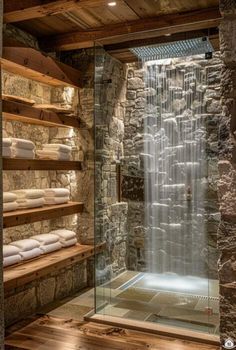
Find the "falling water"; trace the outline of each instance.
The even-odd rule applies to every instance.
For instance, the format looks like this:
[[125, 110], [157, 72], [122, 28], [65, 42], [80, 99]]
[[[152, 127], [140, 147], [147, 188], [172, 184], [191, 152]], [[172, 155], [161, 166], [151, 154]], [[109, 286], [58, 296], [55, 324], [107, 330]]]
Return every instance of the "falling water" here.
[[145, 180], [147, 243], [147, 253], [148, 271], [159, 273], [173, 272], [182, 275], [207, 276], [203, 255], [207, 248], [206, 227], [205, 229], [206, 215], [204, 206], [205, 202], [205, 193], [207, 188], [206, 143], [206, 130], [204, 116], [205, 111], [204, 102], [204, 85], [205, 77], [199, 65], [191, 61], [182, 63], [180, 59], [168, 59], [156, 61], [149, 61], [145, 59], [144, 63], [147, 101], [144, 122], [144, 153], [140, 155], [144, 163]]

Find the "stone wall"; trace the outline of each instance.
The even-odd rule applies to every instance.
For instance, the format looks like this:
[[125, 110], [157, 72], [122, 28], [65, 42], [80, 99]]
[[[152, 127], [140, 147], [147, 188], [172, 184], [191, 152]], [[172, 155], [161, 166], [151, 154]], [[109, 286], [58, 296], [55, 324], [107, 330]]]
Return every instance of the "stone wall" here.
[[229, 336], [236, 344], [236, 299], [235, 294], [236, 272], [236, 151], [235, 147], [236, 141], [236, 53], [235, 49], [236, 27], [236, 3], [232, 0], [220, 0], [220, 9], [223, 17], [220, 27], [220, 43], [221, 57], [223, 61], [223, 65], [221, 73], [221, 92], [222, 114], [220, 128], [220, 159], [219, 164], [220, 180], [218, 184], [219, 192], [220, 210], [222, 218], [218, 233], [218, 244], [220, 253], [219, 266], [220, 292], [220, 330], [222, 345]]
[[102, 50], [97, 50], [96, 54], [95, 71], [95, 141], [96, 139], [95, 166], [96, 179], [95, 186], [95, 226], [96, 228], [95, 237], [97, 241], [101, 241], [105, 240], [107, 243], [107, 253], [99, 256], [96, 261], [97, 279], [98, 284], [107, 279], [114, 277], [126, 269], [127, 239], [127, 203], [123, 202], [119, 202], [117, 176], [117, 167], [123, 154], [124, 121], [125, 101], [125, 67], [119, 62], [108, 55]]
[[[199, 56], [193, 58], [166, 60], [162, 68], [147, 67], [146, 73], [155, 68], [149, 75], [149, 81], [145, 80], [145, 73], [140, 64], [132, 64], [128, 65], [124, 142], [124, 158], [122, 162], [123, 181], [122, 185], [123, 199], [128, 201], [128, 225], [129, 241], [128, 268], [141, 271], [148, 271], [152, 265], [153, 273], [168, 271], [217, 279], [217, 232], [220, 216], [217, 202], [218, 160], [218, 127], [221, 115], [220, 100], [220, 79], [221, 61], [219, 57], [219, 53], [215, 53], [213, 59], [207, 60]], [[176, 152], [182, 148], [193, 145], [199, 148], [196, 152], [191, 148], [189, 155], [183, 150], [182, 161], [192, 162], [196, 165], [201, 160], [200, 168], [204, 170], [204, 174], [196, 174], [191, 170], [189, 187], [191, 187], [191, 209], [186, 201], [186, 193], [178, 194], [178, 198], [172, 198], [174, 194], [163, 192], [163, 187], [170, 188], [181, 186], [181, 181], [185, 181], [189, 175], [184, 173], [177, 175], [177, 169], [171, 169], [182, 164]], [[147, 205], [147, 188], [152, 192], [152, 186], [156, 186], [161, 204], [155, 210]], [[157, 151], [152, 151], [153, 142], [160, 147], [160, 159], [155, 159]], [[155, 249], [155, 267], [148, 259]], [[170, 229], [176, 230], [181, 225], [181, 235], [177, 236]], [[163, 211], [168, 204], [168, 212], [166, 217]], [[161, 178], [167, 170], [169, 178]], [[201, 133], [201, 143], [195, 143]], [[158, 180], [154, 179], [155, 170], [158, 174]], [[152, 204], [157, 201], [152, 193]], [[190, 210], [191, 214], [187, 219], [186, 212]], [[158, 219], [154, 226], [153, 221], [157, 215]], [[168, 141], [168, 147], [162, 146]], [[160, 216], [163, 221], [160, 228]], [[163, 136], [159, 135], [161, 129]], [[148, 225], [148, 220], [153, 220]], [[159, 170], [164, 166], [165, 170]], [[185, 192], [186, 183], [183, 187]], [[187, 139], [189, 144], [185, 145]], [[156, 166], [156, 170], [151, 167]]]

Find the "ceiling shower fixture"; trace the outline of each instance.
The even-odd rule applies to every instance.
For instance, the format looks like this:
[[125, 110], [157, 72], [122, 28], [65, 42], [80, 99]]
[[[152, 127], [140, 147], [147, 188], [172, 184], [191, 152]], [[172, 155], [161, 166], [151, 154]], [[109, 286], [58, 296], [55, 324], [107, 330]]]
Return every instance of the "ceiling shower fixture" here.
[[215, 52], [212, 45], [208, 37], [200, 37], [202, 38], [197, 38], [184, 40], [161, 44], [139, 47], [130, 49], [130, 51], [136, 55], [139, 59], [144, 60], [154, 60], [168, 58], [183, 57], [201, 54], [208, 54], [209, 58], [213, 55], [209, 53]]

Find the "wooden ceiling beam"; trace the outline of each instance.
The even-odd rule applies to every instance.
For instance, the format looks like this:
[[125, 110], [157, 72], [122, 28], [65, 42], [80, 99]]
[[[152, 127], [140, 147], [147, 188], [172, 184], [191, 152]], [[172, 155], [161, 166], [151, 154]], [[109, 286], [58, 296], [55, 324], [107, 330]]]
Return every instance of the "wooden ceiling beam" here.
[[221, 16], [220, 17], [219, 9], [214, 7], [215, 8], [211, 8], [175, 14], [171, 14], [122, 23], [109, 25], [85, 31], [80, 31], [41, 38], [40, 42], [42, 49], [47, 51], [58, 50], [60, 51], [92, 47], [95, 42], [104, 45], [106, 45], [134, 40], [140, 40], [162, 36], [167, 34], [171, 34], [216, 27], [219, 25]]
[[90, 8], [101, 6], [107, 4], [107, 0], [53, 0], [55, 1], [49, 0], [4, 0], [4, 12], [3, 19], [4, 23], [10, 23], [22, 21], [37, 18], [54, 15], [68, 11], [73, 9]]
[[121, 53], [131, 48], [139, 47], [143, 46], [168, 43], [177, 41], [190, 39], [202, 37], [208, 37], [210, 40], [215, 50], [219, 50], [219, 32], [218, 28], [208, 28], [210, 29], [205, 29], [194, 31], [176, 33], [169, 36], [163, 36], [142, 40], [136, 40], [119, 43], [109, 45], [105, 45], [104, 48], [108, 53], [112, 54]]

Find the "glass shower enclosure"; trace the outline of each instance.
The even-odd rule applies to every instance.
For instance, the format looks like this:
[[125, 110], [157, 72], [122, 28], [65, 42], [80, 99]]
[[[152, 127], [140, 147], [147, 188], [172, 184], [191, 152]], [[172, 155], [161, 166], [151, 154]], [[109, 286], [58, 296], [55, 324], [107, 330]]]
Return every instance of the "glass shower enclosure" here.
[[195, 51], [185, 43], [177, 47], [165, 48], [162, 52], [163, 57], [152, 47], [134, 51], [139, 57], [138, 62], [123, 65], [110, 56], [100, 47], [95, 48], [95, 230], [95, 244], [106, 241], [106, 251], [96, 256], [95, 269], [95, 318], [114, 324], [133, 325], [146, 329], [166, 331], [174, 334], [181, 333], [183, 329], [190, 334], [217, 336], [219, 320], [219, 292], [218, 288], [216, 235], [219, 212], [215, 188], [218, 177], [217, 169], [218, 149], [212, 149], [212, 144], [218, 142], [218, 130], [214, 114], [210, 113], [207, 104], [210, 91], [215, 90], [210, 81], [212, 65], [203, 52], [199, 53], [199, 46]]

